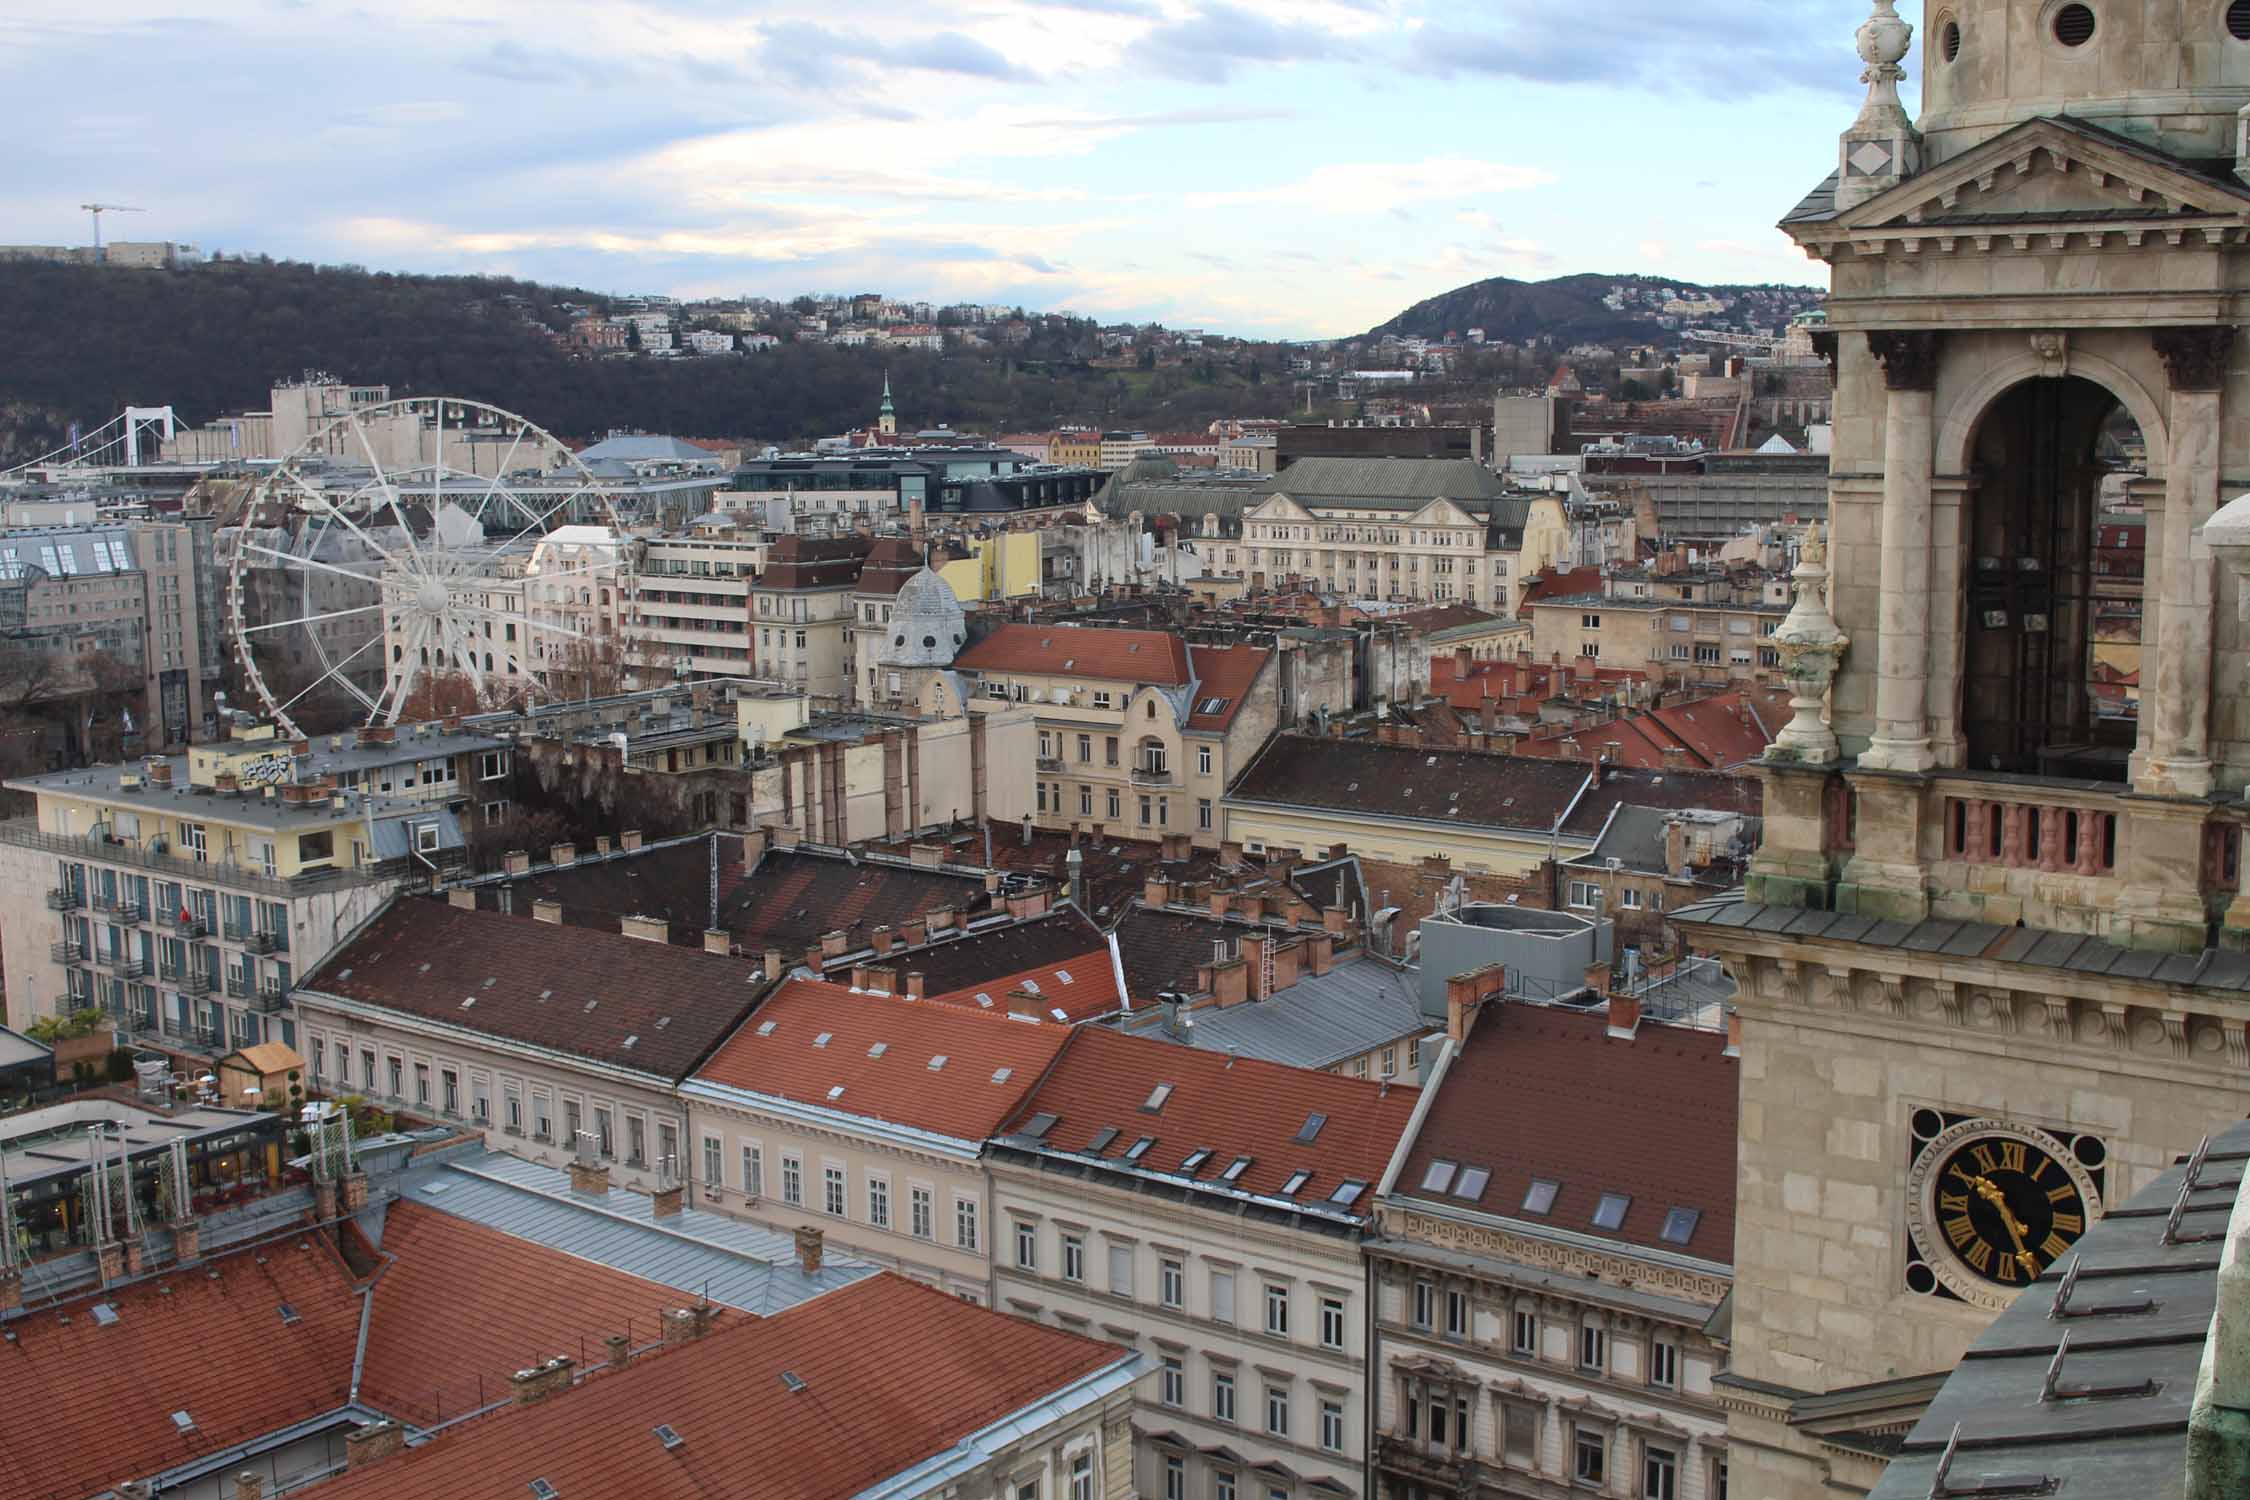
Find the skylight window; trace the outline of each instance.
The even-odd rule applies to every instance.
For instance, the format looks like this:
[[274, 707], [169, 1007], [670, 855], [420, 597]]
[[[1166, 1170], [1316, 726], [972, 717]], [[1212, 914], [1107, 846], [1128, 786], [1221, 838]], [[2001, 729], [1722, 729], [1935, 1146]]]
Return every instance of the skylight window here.
[[1522, 1205], [1522, 1212], [1537, 1215], [1546, 1215], [1551, 1211], [1559, 1191], [1559, 1181], [1534, 1178], [1525, 1195]]
[[1007, 1067], [995, 1069], [991, 1081], [995, 1084], [1005, 1084], [1012, 1075], [1012, 1069]]
[[1174, 1090], [1174, 1085], [1168, 1082], [1158, 1084], [1152, 1091], [1141, 1107], [1144, 1112], [1160, 1112]]
[[665, 1450], [670, 1451], [683, 1446], [684, 1440], [678, 1432], [668, 1424], [658, 1424], [651, 1430]]
[[1668, 1210], [1664, 1223], [1660, 1231], [1660, 1238], [1670, 1244], [1685, 1245], [1690, 1242], [1699, 1224], [1700, 1210], [1691, 1207], [1675, 1206]]
[[941, 1071], [948, 1061], [948, 1055], [938, 1054], [932, 1057], [927, 1065], [929, 1071]]
[[887, 1050], [887, 1042], [878, 1041], [871, 1044], [866, 1055], [871, 1058], [878, 1058], [884, 1055]]
[[1059, 1118], [1051, 1112], [1040, 1112], [1031, 1117], [1025, 1124], [1021, 1134], [1032, 1139], [1041, 1139], [1050, 1131]]
[[774, 1034], [776, 1023], [771, 1020], [760, 1022], [756, 1029], [756, 1034], [762, 1037], [769, 1037]]
[[1151, 1136], [1141, 1136], [1124, 1152], [1124, 1160], [1138, 1162], [1154, 1144], [1156, 1138]]
[[1280, 1190], [1281, 1196], [1293, 1196], [1300, 1191], [1313, 1175], [1309, 1169], [1299, 1169], [1292, 1172]]
[[1105, 1127], [1094, 1136], [1088, 1144], [1087, 1151], [1097, 1155], [1101, 1154], [1121, 1134], [1116, 1127]]
[[1488, 1185], [1490, 1174], [1484, 1167], [1464, 1167], [1451, 1191], [1454, 1197], [1473, 1202], [1479, 1199]]
[[984, 1008], [991, 1008], [994, 1002], [989, 993], [980, 991], [976, 993], [975, 998], [978, 1004]]
[[831, 1086], [827, 1093], [827, 1098], [832, 1101], [842, 1097], [846, 1088], [842, 1085]]
[[1069, 1019], [1067, 1012], [1061, 1008], [1055, 1007], [1050, 1010], [1051, 1018], [1058, 1022], [1065, 1022]]
[[1057, 969], [1056, 976], [1060, 983], [1067, 986], [1075, 982], [1067, 969]]
[[535, 1478], [529, 1482], [529, 1490], [536, 1500], [557, 1500], [559, 1493], [545, 1478]]
[[1191, 1151], [1181, 1162], [1181, 1171], [1193, 1175], [1212, 1155], [1210, 1148], [1198, 1148]]
[[1592, 1218], [1595, 1227], [1608, 1231], [1615, 1231], [1621, 1227], [1630, 1202], [1629, 1195], [1617, 1193], [1603, 1193]]
[[833, 1037], [833, 1033], [827, 1032], [822, 1032], [815, 1036], [813, 1044], [816, 1048], [824, 1048], [828, 1046]]
[[1022, 986], [1025, 991], [1036, 996], [1042, 994], [1035, 980], [1026, 979]]
[[1326, 1122], [1325, 1113], [1314, 1112], [1309, 1114], [1294, 1138], [1297, 1143], [1309, 1143], [1315, 1140]]
[[1457, 1164], [1443, 1159], [1431, 1161], [1426, 1170], [1420, 1185], [1422, 1191], [1442, 1193], [1451, 1186], [1457, 1170]]
[[1254, 1158], [1248, 1155], [1243, 1155], [1235, 1158], [1220, 1175], [1220, 1180], [1230, 1183], [1236, 1182], [1252, 1163]]
[[1330, 1195], [1328, 1201], [1335, 1206], [1349, 1207], [1356, 1203], [1368, 1185], [1361, 1179], [1346, 1179]]

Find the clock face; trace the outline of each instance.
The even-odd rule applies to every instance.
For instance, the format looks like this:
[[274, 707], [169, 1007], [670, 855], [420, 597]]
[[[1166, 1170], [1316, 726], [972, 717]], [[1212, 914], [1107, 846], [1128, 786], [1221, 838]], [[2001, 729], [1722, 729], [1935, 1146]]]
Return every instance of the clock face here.
[[1909, 1183], [1908, 1225], [1936, 1277], [1960, 1298], [1988, 1306], [2000, 1306], [2069, 1252], [2101, 1209], [2092, 1177], [2062, 1141], [2044, 1131], [2004, 1121], [1979, 1118], [1959, 1122], [1932, 1139], [1916, 1161]]

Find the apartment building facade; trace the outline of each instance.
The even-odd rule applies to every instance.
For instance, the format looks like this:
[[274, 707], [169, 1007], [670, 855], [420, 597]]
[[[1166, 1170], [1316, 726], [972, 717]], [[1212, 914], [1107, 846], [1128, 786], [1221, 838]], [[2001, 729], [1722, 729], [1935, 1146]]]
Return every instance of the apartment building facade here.
[[1172, 632], [1009, 623], [953, 658], [953, 678], [933, 680], [924, 707], [937, 707], [958, 679], [970, 712], [991, 712], [1021, 704], [1031, 706], [1040, 739], [1033, 817], [1044, 828], [1094, 827], [1146, 837], [1187, 831], [1198, 844], [1214, 846], [1225, 836], [1222, 798], [1231, 777], [1274, 729], [1280, 714], [1270, 651], [1250, 646], [1192, 647]]
[[[1732, 1287], [1736, 1061], [1726, 1033], [1642, 1020], [1632, 999], [1614, 998], [1607, 1013], [1478, 998], [1499, 975], [1473, 972], [1448, 979], [1449, 1040], [1427, 1088], [1432, 1103], [1380, 1208], [1382, 1233], [1367, 1246], [1376, 1310], [1368, 1386], [1378, 1428], [1372, 1453], [1379, 1487], [1388, 1496], [1600, 1496], [1615, 1500], [1725, 1500], [1728, 1490], [1727, 1418], [1714, 1381], [1725, 1365], [1723, 1303]], [[1653, 1154], [1631, 1122], [1663, 1120], [1665, 1151]]]
[[1606, 666], [1646, 672], [1651, 679], [1671, 683], [1723, 683], [1778, 678], [1781, 658], [1770, 640], [1786, 618], [1791, 600], [1788, 579], [1758, 571], [1708, 567], [1667, 574], [1648, 569], [1615, 570], [1605, 575], [1598, 591], [1543, 595], [1526, 606], [1532, 625], [1531, 651], [1540, 659], [1588, 657]]
[[7, 787], [35, 797], [35, 815], [0, 826], [0, 951], [7, 953], [9, 1019], [14, 1026], [98, 1004], [130, 1032], [184, 1051], [215, 1053], [267, 1041], [298, 1042], [288, 1004], [294, 981], [380, 908], [391, 892], [460, 856], [463, 813], [487, 787], [505, 788], [509, 751], [499, 739], [417, 725], [402, 738], [390, 729], [363, 731], [359, 742], [281, 742], [267, 729], [178, 756], [10, 780]]
[[627, 658], [638, 686], [659, 687], [684, 677], [690, 680], [751, 676], [754, 654], [750, 618], [751, 584], [764, 566], [768, 544], [754, 531], [744, 532], [728, 527], [697, 525], [686, 533], [648, 538], [642, 545], [632, 584], [631, 616], [626, 635]]
[[990, 1152], [997, 1221], [995, 1282], [1001, 1310], [1139, 1350], [1150, 1365], [1137, 1390], [1135, 1477], [1138, 1494], [1184, 1500], [1303, 1500], [1362, 1496], [1366, 1450], [1367, 1280], [1360, 1253], [1375, 1198], [1407, 1130], [1413, 1092], [1083, 1027]]

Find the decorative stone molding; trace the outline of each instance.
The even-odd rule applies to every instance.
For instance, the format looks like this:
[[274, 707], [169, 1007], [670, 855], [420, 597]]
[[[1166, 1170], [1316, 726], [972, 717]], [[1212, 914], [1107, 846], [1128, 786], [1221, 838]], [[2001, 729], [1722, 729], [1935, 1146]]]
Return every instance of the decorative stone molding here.
[[2101, 1002], [2100, 1013], [2106, 1038], [2114, 1050], [2123, 1051], [2129, 1047], [2130, 1042], [2128, 1006], [2118, 1002]]
[[2223, 388], [2235, 330], [2229, 325], [2164, 327], [2151, 330], [2151, 342], [2164, 365], [2172, 391], [2217, 391]]
[[1892, 1016], [1903, 1016], [1907, 1013], [1906, 981], [1907, 977], [1904, 973], [1886, 972], [1877, 975], [1884, 1005]]
[[1956, 1026], [1963, 1026], [1969, 1023], [1968, 1005], [1971, 993], [1951, 981], [1933, 981], [1932, 988], [1947, 1021]]
[[1939, 348], [1939, 334], [1930, 330], [1869, 331], [1866, 335], [1871, 353], [1883, 366], [1886, 388], [1893, 391], [1931, 391], [1934, 387]]
[[2184, 1011], [2166, 1010], [2161, 1015], [2164, 1034], [2174, 1056], [2184, 1059], [2190, 1056], [2190, 1040], [2188, 1030], [2188, 1016]]
[[1829, 966], [1825, 968], [1829, 998], [1841, 1009], [1849, 1010], [1855, 1008], [1854, 995], [1854, 970], [1845, 967]]
[[[1532, 1269], [1596, 1279], [1608, 1286], [1677, 1297], [1706, 1306], [1715, 1306], [1731, 1287], [1729, 1279], [1607, 1253], [1543, 1241], [1521, 1234], [1411, 1213], [1404, 1216], [1400, 1229], [1406, 1235], [1439, 1248], [1506, 1259]], [[1557, 1297], [1545, 1307], [1575, 1308], [1567, 1298]]]
[[2029, 335], [2033, 355], [2040, 363], [2042, 376], [2046, 378], [2061, 378], [2069, 373], [2069, 346], [2068, 333], [2061, 331], [2037, 331]]

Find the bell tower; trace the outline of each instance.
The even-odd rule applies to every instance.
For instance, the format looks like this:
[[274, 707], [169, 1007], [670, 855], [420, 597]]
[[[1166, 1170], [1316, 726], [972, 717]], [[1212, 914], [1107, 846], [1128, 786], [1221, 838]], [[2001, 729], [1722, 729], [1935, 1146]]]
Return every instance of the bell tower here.
[[1881, 1474], [1884, 1444], [1919, 1415], [1924, 1377], [1950, 1368], [1999, 1307], [2069, 1251], [2088, 1223], [2191, 1149], [2213, 1119], [2250, 1110], [2250, 921], [2242, 849], [2250, 783], [2250, 653], [2238, 583], [2203, 532], [2222, 501], [2250, 489], [2250, 308], [2250, 192], [2239, 174], [2237, 117], [2250, 101], [2250, 5], [2216, 0], [1930, 0], [1921, 56], [1923, 116], [1908, 123], [1896, 97], [1911, 34], [1890, 0], [1876, 0], [1856, 39], [1869, 97], [1841, 138], [1838, 166], [1780, 225], [1832, 278], [1824, 347], [1837, 378], [1825, 556], [1815, 549], [1783, 647], [1799, 716], [1765, 758], [1765, 833], [1742, 895], [1674, 914], [1690, 945], [1719, 955], [1740, 988], [1742, 1095], [1731, 1365], [1717, 1383], [1730, 1412], [1730, 1478], [1738, 1493], [1781, 1498], [1862, 1494]]
[[878, 433], [885, 438], [895, 436], [897, 432], [897, 424], [894, 404], [887, 372], [884, 380], [877, 427]]

